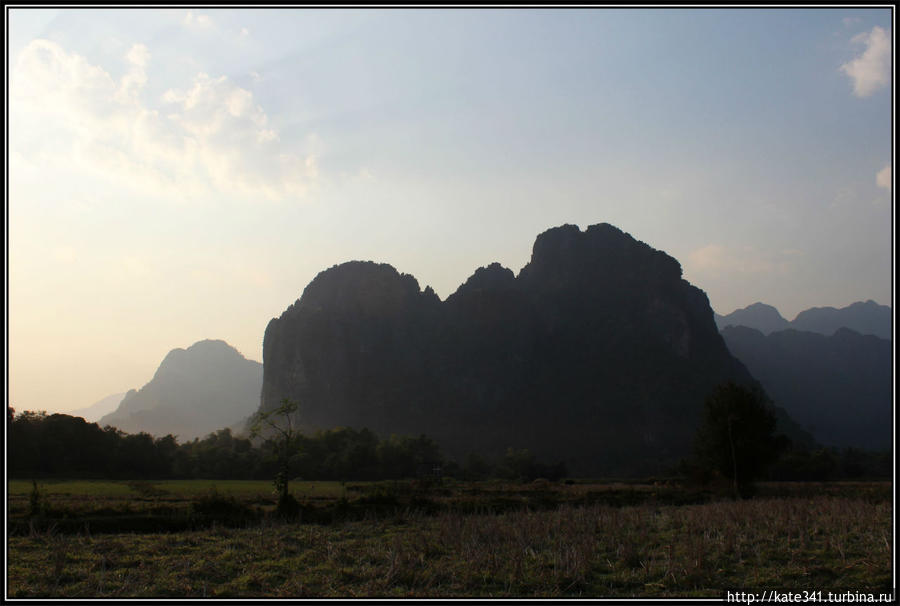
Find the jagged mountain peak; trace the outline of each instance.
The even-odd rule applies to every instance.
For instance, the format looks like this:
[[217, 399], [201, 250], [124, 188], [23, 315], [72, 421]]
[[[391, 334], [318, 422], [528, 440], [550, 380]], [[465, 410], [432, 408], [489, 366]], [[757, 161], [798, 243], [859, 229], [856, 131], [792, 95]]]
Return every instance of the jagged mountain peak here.
[[509, 269], [503, 266], [499, 262], [495, 262], [479, 268], [453, 293], [450, 298], [469, 292], [507, 290], [515, 288], [515, 284], [516, 278], [514, 273]]
[[401, 304], [403, 300], [433, 293], [429, 287], [422, 293], [416, 279], [412, 275], [400, 273], [391, 264], [368, 261], [350, 261], [333, 266], [319, 273], [304, 290], [302, 297], [287, 311], [293, 311], [301, 307], [317, 308], [326, 307], [356, 307], [374, 312], [386, 310]]
[[536, 237], [530, 262], [520, 271], [520, 276], [529, 279], [535, 275], [542, 276], [548, 272], [557, 272], [570, 276], [581, 274], [596, 279], [619, 281], [629, 281], [637, 275], [640, 279], [657, 281], [678, 280], [682, 275], [681, 265], [674, 258], [634, 238], [629, 234], [608, 223], [598, 223], [582, 231], [575, 225], [568, 224], [547, 230]]

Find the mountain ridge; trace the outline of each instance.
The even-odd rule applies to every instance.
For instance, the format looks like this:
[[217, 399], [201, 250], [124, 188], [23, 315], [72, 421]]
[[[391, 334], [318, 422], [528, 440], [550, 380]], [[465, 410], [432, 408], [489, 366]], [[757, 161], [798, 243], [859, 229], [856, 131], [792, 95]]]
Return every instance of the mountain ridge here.
[[780, 330], [793, 329], [831, 335], [844, 326], [861, 334], [870, 334], [886, 339], [893, 339], [891, 306], [881, 305], [870, 299], [865, 301], [859, 301], [842, 308], [826, 307], [815, 307], [800, 311], [792, 321], [786, 321], [774, 306], [758, 302], [725, 315], [715, 314], [716, 323], [720, 330], [728, 326], [744, 326], [756, 329], [767, 335]]
[[688, 454], [705, 397], [716, 384], [729, 379], [748, 384], [756, 383], [744, 366], [730, 354], [717, 328], [705, 293], [683, 279], [679, 261], [607, 223], [581, 230], [573, 224], [552, 228], [536, 236], [530, 261], [517, 275], [495, 262], [478, 269], [444, 302], [428, 287], [420, 289], [416, 279], [389, 266], [368, 261], [350, 261], [319, 272], [293, 304], [267, 325], [264, 340], [264, 369], [261, 410], [271, 410], [287, 397], [301, 404], [300, 421], [309, 429], [338, 426], [367, 427], [382, 435], [424, 433], [435, 438], [450, 456], [461, 460], [469, 451], [494, 456], [509, 447], [528, 448], [544, 459], [564, 459], [571, 471], [598, 474], [655, 470]]

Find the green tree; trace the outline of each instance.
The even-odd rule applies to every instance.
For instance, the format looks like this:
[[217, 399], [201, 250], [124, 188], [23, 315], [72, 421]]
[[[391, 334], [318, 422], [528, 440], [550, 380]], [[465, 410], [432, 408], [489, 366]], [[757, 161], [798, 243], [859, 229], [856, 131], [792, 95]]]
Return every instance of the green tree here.
[[292, 417], [299, 409], [299, 402], [283, 398], [279, 407], [268, 411], [259, 411], [251, 417], [250, 434], [252, 438], [267, 432], [274, 447], [278, 465], [276, 475], [273, 482], [278, 499], [277, 510], [280, 515], [291, 516], [298, 511], [299, 505], [288, 491], [290, 471], [291, 450], [298, 432], [293, 425]]
[[695, 445], [696, 459], [701, 468], [717, 472], [730, 480], [734, 497], [747, 496], [751, 493], [752, 485], [777, 458], [785, 443], [785, 438], [775, 436], [776, 417], [771, 405], [763, 391], [757, 387], [749, 388], [730, 381], [716, 387], [705, 401], [703, 420], [697, 434]]

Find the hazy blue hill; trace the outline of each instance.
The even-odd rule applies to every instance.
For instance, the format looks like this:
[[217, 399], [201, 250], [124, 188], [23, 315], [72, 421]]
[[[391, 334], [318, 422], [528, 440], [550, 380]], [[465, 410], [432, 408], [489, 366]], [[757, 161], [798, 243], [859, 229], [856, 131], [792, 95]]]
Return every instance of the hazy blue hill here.
[[104, 416], [116, 410], [127, 393], [121, 393], [110, 395], [87, 407], [64, 413], [72, 416], [81, 417], [90, 422], [97, 422]]
[[247, 359], [222, 340], [203, 340], [185, 349], [176, 349], [169, 352], [160, 365], [151, 381], [139, 390], [130, 390], [116, 410], [100, 420], [101, 425], [109, 424], [130, 433], [145, 431], [157, 436], [169, 434], [177, 435], [181, 441], [204, 436], [213, 431], [240, 423], [258, 408], [262, 378], [262, 364]]
[[[493, 456], [509, 447], [527, 448], [547, 462], [565, 460], [571, 472], [597, 475], [652, 472], [688, 454], [706, 395], [721, 381], [754, 382], [745, 367], [732, 357], [718, 331], [706, 295], [683, 279], [680, 264], [674, 259], [606, 223], [581, 231], [573, 224], [551, 229], [536, 237], [531, 260], [518, 275], [496, 263], [480, 268], [445, 301], [389, 265], [354, 261], [323, 270], [281, 316], [271, 320], [265, 332], [262, 410], [272, 409], [285, 397], [301, 402], [300, 420], [309, 428], [367, 427], [382, 435], [424, 433], [437, 439], [447, 454], [460, 460], [471, 451]], [[784, 416], [784, 428], [800, 439], [803, 433]]]
[[864, 302], [857, 302], [843, 308], [825, 307], [811, 308], [800, 313], [791, 323], [791, 328], [831, 335], [841, 328], [848, 328], [862, 334], [870, 334], [885, 339], [892, 339], [892, 316], [890, 307], [878, 304], [871, 300]]
[[782, 316], [775, 307], [759, 302], [744, 308], [723, 316], [716, 314], [716, 323], [720, 330], [728, 326], [746, 326], [760, 331], [764, 334], [786, 329], [790, 326], [789, 322]]
[[886, 339], [892, 339], [892, 316], [890, 307], [869, 300], [865, 302], [857, 302], [843, 308], [825, 307], [810, 308], [799, 313], [795, 319], [789, 322], [783, 318], [775, 307], [761, 303], [756, 303], [723, 316], [715, 313], [715, 321], [720, 330], [730, 326], [742, 326], [752, 328], [766, 334], [791, 328], [798, 330], [823, 334], [829, 336], [834, 334], [839, 328], [848, 328], [861, 334], [870, 334]]
[[889, 448], [892, 440], [892, 349], [890, 341], [871, 335], [863, 335], [842, 327], [831, 336], [792, 329], [776, 332], [767, 336], [757, 330], [740, 326], [723, 328], [722, 335], [732, 353], [742, 361], [774, 401], [788, 411], [792, 418], [809, 430], [818, 441], [829, 446], [866, 448]]

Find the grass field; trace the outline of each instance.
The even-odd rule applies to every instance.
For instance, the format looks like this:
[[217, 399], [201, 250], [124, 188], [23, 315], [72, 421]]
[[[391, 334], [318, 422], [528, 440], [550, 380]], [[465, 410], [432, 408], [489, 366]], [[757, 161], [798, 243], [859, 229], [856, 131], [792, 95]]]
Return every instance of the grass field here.
[[[106, 497], [132, 497], [141, 496], [141, 486], [149, 486], [161, 493], [165, 493], [180, 497], [191, 497], [204, 494], [215, 488], [219, 492], [236, 496], [263, 495], [272, 492], [272, 483], [268, 481], [246, 480], [171, 480], [154, 482], [138, 481], [57, 480], [43, 480], [38, 482], [39, 491], [47, 495], [76, 495]], [[314, 497], [340, 497], [344, 482], [307, 482], [291, 481], [289, 486], [292, 493]], [[31, 480], [8, 480], [8, 495], [13, 496], [29, 496], [33, 487]]]
[[[90, 526], [63, 528], [62, 520], [8, 536], [8, 597], [493, 597], [721, 597], [725, 589], [890, 590], [892, 579], [891, 487], [889, 483], [763, 485], [758, 498], [745, 501], [703, 499], [676, 486], [611, 483], [447, 483], [423, 488], [411, 483], [302, 482], [290, 487], [310, 511], [350, 512], [354, 515], [322, 517], [319, 523], [281, 522], [265, 515], [229, 528], [220, 524], [174, 532], [92, 532]], [[170, 516], [187, 511], [215, 485], [216, 491], [242, 506], [259, 508], [274, 500], [269, 482], [43, 482], [38, 485], [52, 515], [67, 511], [87, 520], [93, 507], [113, 519], [126, 515], [109, 503], [152, 514], [154, 506]], [[10, 518], [26, 514], [32, 486], [30, 482], [9, 482]], [[700, 502], [679, 505], [675, 494]]]

